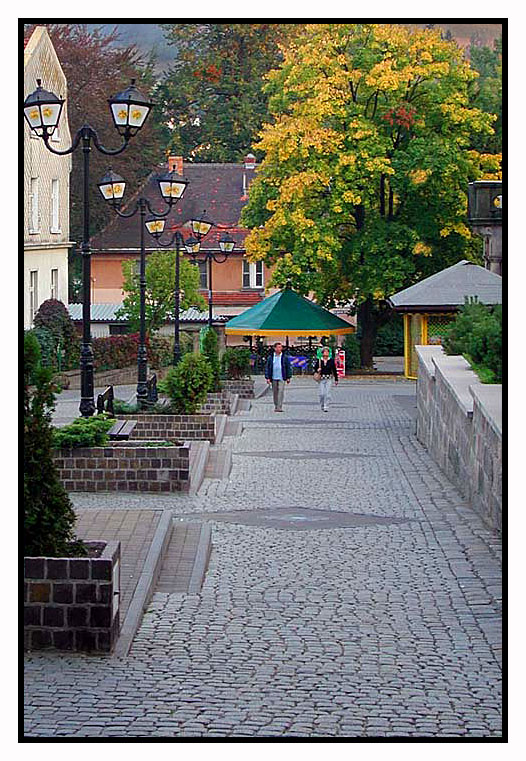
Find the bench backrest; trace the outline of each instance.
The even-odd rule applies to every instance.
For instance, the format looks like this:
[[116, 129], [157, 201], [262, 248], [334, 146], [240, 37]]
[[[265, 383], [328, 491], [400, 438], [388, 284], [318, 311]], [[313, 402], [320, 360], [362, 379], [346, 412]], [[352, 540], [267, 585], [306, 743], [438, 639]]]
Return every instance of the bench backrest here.
[[97, 414], [100, 414], [106, 412], [111, 416], [114, 417], [114, 406], [113, 408], [114, 395], [113, 386], [108, 386], [103, 393], [98, 395], [97, 400]]

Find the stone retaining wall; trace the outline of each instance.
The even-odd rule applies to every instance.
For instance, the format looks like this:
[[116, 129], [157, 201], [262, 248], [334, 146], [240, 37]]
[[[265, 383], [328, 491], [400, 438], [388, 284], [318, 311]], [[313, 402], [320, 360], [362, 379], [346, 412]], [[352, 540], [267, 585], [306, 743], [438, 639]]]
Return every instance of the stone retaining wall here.
[[[133, 385], [137, 383], [137, 364], [129, 367], [118, 369], [101, 371], [94, 373], [94, 385], [96, 388], [105, 387], [112, 385]], [[55, 376], [56, 380], [60, 382], [64, 388], [71, 390], [80, 390], [80, 370], [72, 370], [63, 373], [59, 373]], [[148, 378], [155, 373], [158, 381], [164, 378], [169, 368], [167, 367], [159, 370], [148, 368]]]
[[417, 346], [416, 350], [419, 360], [417, 387], [417, 436], [443, 471], [489, 525], [500, 533], [502, 525], [502, 385], [482, 384], [465, 359], [460, 356], [446, 356], [441, 346]]
[[119, 633], [120, 561], [120, 542], [108, 542], [100, 557], [59, 558], [41, 557], [24, 557], [24, 647], [28, 650], [51, 648], [62, 650], [111, 652]]
[[234, 394], [238, 394], [239, 398], [244, 399], [254, 399], [254, 380], [251, 378], [243, 378], [234, 380], [232, 379], [222, 381], [224, 389], [229, 391]]
[[111, 446], [60, 450], [54, 457], [61, 481], [68, 492], [87, 491], [155, 492], [188, 492], [190, 483], [189, 462], [189, 444], [170, 447], [146, 447], [137, 442], [116, 442]]
[[220, 392], [208, 393], [206, 402], [200, 407], [199, 414], [222, 414], [231, 415], [231, 410], [232, 394], [226, 390]]
[[213, 414], [180, 415], [166, 414], [147, 414], [120, 414], [116, 416], [120, 420], [136, 420], [137, 424], [130, 437], [130, 441], [139, 439], [144, 440], [154, 440], [159, 439], [171, 441], [206, 440], [216, 443], [216, 420]]

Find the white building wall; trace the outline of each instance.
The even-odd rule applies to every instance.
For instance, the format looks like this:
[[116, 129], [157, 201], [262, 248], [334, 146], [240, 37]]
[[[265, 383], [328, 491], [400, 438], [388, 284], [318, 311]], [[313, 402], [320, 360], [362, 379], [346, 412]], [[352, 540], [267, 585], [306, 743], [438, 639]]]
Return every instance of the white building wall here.
[[[56, 156], [47, 149], [42, 139], [32, 135], [30, 128], [24, 120], [24, 328], [31, 328], [29, 292], [30, 270], [38, 270], [38, 304], [51, 297], [51, 269], [58, 269], [58, 299], [68, 306], [68, 250], [72, 244], [69, 239], [69, 187], [72, 162], [71, 155]], [[37, 88], [36, 78], [42, 79], [42, 87], [63, 98], [67, 97], [67, 85], [65, 77], [45, 27], [37, 27], [27, 44], [24, 53], [24, 97]], [[70, 146], [71, 140], [65, 104], [60, 121], [58, 139], [51, 138], [51, 145], [58, 150], [63, 150]], [[38, 178], [38, 226], [36, 230], [31, 229], [30, 201], [32, 178]], [[59, 231], [52, 230], [52, 180], [59, 180]]]

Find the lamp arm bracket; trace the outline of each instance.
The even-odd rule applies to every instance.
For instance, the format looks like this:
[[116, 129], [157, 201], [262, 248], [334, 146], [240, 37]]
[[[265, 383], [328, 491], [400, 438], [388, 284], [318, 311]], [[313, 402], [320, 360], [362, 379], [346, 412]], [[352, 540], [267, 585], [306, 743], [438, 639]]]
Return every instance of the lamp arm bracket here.
[[134, 216], [136, 216], [135, 215], [139, 209], [139, 205], [137, 202], [134, 207], [131, 211], [127, 212], [121, 212], [117, 206], [112, 207], [116, 214], [121, 217], [124, 218], [130, 218]]
[[99, 152], [105, 155], [117, 155], [123, 152], [127, 146], [130, 140], [130, 136], [126, 134], [120, 147], [116, 149], [108, 149], [103, 146], [100, 142], [97, 134], [95, 130], [90, 127], [90, 135], [92, 138], [95, 146]]
[[74, 151], [78, 146], [83, 135], [82, 129], [79, 129], [76, 134], [72, 141], [71, 145], [68, 149], [62, 150], [58, 150], [52, 147], [49, 142], [50, 136], [46, 128], [42, 135], [42, 137], [47, 149], [51, 152], [56, 155], [68, 155], [74, 152]]
[[149, 200], [150, 199], [144, 198], [144, 201], [150, 213], [153, 217], [162, 218], [167, 217], [171, 210], [171, 206], [169, 206], [163, 211], [161, 212], [153, 210]]

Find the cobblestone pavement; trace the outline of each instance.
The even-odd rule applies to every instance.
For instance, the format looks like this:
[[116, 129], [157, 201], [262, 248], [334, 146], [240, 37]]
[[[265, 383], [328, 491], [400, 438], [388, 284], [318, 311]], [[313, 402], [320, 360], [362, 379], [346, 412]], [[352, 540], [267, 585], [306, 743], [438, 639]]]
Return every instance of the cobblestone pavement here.
[[[328, 414], [316, 408], [316, 388], [310, 379], [295, 379], [285, 393], [284, 414], [276, 415], [267, 396], [255, 401], [241, 436], [232, 438], [233, 465], [229, 480], [206, 480], [197, 497], [112, 495], [112, 503], [131, 509], [173, 509], [176, 516], [211, 521], [214, 550], [200, 595], [156, 591], [127, 658], [43, 653], [26, 656], [26, 731], [28, 736], [319, 738], [420, 737], [501, 738], [500, 544], [444, 477], [415, 438], [412, 405], [415, 387], [411, 382], [343, 382], [335, 392]], [[335, 513], [333, 528], [300, 527], [293, 521], [319, 510]], [[251, 513], [282, 510], [284, 518], [279, 527], [251, 521]], [[78, 508], [102, 507], [103, 495], [74, 495]], [[221, 521], [221, 513], [246, 512], [246, 522]], [[356, 522], [341, 526], [341, 513], [358, 516]], [[405, 519], [373, 522], [362, 516]]]

